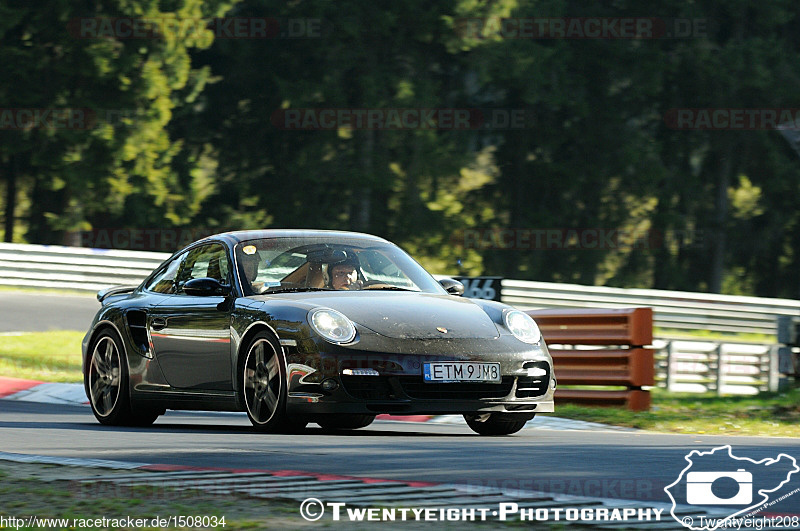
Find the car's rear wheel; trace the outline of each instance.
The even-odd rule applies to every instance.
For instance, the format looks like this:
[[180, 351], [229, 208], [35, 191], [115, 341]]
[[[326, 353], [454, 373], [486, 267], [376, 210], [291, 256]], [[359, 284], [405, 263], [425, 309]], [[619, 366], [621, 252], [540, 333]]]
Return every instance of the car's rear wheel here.
[[265, 432], [297, 431], [305, 428], [306, 422], [301, 419], [288, 419], [286, 415], [286, 376], [281, 351], [273, 337], [262, 331], [254, 337], [248, 346], [242, 367], [241, 377], [243, 397], [249, 419], [255, 428]]
[[328, 415], [315, 421], [324, 429], [329, 430], [347, 430], [363, 428], [370, 425], [375, 420], [375, 415], [338, 415]]
[[472, 430], [481, 435], [492, 436], [509, 435], [520, 431], [533, 416], [532, 414], [526, 415], [495, 413], [489, 414], [464, 415], [465, 421]]
[[144, 426], [152, 424], [161, 412], [146, 410], [134, 410], [131, 405], [128, 386], [128, 374], [127, 365], [121, 341], [114, 331], [108, 329], [101, 332], [95, 340], [85, 377], [89, 395], [90, 405], [95, 416], [100, 423], [106, 425], [121, 425]]

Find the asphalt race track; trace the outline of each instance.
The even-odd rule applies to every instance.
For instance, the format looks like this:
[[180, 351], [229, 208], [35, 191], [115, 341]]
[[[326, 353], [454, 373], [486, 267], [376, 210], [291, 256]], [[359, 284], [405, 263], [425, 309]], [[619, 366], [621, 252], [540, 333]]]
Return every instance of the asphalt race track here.
[[0, 333], [7, 332], [20, 332], [58, 330], [72, 330], [87, 331], [94, 316], [100, 308], [100, 304], [93, 295], [62, 295], [49, 292], [12, 292], [0, 291]]
[[[595, 497], [629, 499], [669, 503], [662, 488], [675, 480], [686, 465], [684, 458], [689, 452], [731, 444], [735, 454], [755, 459], [774, 458], [781, 452], [800, 457], [800, 439], [657, 434], [644, 432], [524, 430], [514, 437], [481, 438], [462, 425], [379, 421], [368, 428], [352, 432], [326, 433], [312, 424], [302, 435], [271, 435], [252, 432], [245, 415], [170, 412], [150, 428], [110, 428], [99, 425], [86, 407], [0, 400], [0, 451], [51, 456], [103, 459], [141, 463], [248, 469], [307, 471], [317, 473], [488, 486], [509, 489], [535, 490]], [[800, 514], [800, 496], [791, 496], [770, 509], [777, 514]], [[786, 488], [787, 492], [799, 486], [796, 474]], [[776, 476], [777, 484], [784, 478]]]
[[[588, 497], [633, 500], [656, 503], [670, 503], [663, 489], [676, 480], [688, 463], [684, 458], [692, 450], [707, 451], [730, 443], [734, 455], [758, 460], [786, 454], [800, 460], [800, 439], [787, 438], [657, 434], [644, 432], [526, 429], [512, 437], [489, 438], [477, 436], [464, 424], [449, 424], [379, 421], [367, 428], [351, 432], [325, 433], [314, 424], [299, 435], [271, 435], [254, 432], [244, 415], [169, 412], [149, 428], [111, 428], [98, 425], [88, 407], [5, 400], [0, 400], [0, 451], [17, 454], [99, 459], [148, 464], [163, 464], [232, 469], [293, 470], [313, 473], [492, 487], [507, 490], [539, 491]], [[99, 305], [93, 297], [0, 292], [0, 332], [60, 329], [86, 330]], [[800, 514], [800, 495], [793, 495], [769, 508], [772, 514]], [[800, 488], [799, 472], [770, 499]], [[786, 475], [777, 469], [769, 480], [779, 484]]]

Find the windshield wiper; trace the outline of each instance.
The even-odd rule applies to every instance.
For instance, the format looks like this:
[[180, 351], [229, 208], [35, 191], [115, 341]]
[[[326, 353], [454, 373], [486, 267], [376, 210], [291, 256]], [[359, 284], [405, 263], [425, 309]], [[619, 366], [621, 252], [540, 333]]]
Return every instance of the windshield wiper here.
[[417, 290], [396, 286], [391, 286], [387, 285], [385, 286], [365, 287], [364, 290], [372, 290], [376, 291], [381, 290], [403, 291], [412, 292], [420, 292]]
[[286, 287], [288, 288], [276, 289], [271, 289], [263, 292], [260, 294], [273, 294], [277, 293], [298, 292], [326, 291], [335, 291], [331, 288], [321, 287]]

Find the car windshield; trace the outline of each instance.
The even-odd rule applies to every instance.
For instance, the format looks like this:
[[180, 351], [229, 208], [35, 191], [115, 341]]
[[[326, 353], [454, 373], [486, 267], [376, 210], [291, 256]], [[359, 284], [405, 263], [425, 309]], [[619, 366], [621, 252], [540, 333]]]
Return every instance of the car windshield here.
[[241, 242], [236, 246], [236, 256], [240, 278], [245, 295], [309, 291], [361, 291], [371, 290], [423, 292], [441, 294], [446, 293], [436, 280], [405, 252], [391, 243], [356, 237], [296, 237], [292, 236], [249, 240]]

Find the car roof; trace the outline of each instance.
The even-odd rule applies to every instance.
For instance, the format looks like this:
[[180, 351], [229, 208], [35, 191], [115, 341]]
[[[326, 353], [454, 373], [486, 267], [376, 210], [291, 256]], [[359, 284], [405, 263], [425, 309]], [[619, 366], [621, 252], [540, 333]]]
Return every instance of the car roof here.
[[373, 235], [363, 233], [344, 231], [309, 229], [264, 229], [260, 230], [253, 230], [231, 231], [213, 235], [202, 239], [197, 242], [220, 241], [227, 243], [231, 247], [243, 241], [258, 239], [296, 237], [297, 238], [301, 237], [316, 238], [326, 237], [333, 238], [339, 237], [343, 238], [364, 240], [366, 242], [382, 242], [389, 243], [387, 240]]

